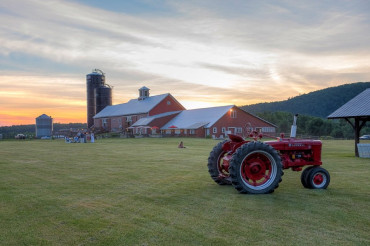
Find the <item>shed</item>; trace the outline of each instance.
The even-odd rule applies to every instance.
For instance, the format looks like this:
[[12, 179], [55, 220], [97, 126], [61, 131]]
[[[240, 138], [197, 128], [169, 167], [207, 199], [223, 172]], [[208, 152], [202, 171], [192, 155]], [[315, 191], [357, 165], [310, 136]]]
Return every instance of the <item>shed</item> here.
[[[140, 128], [144, 128], [144, 134], [154, 134], [158, 132], [156, 131], [160, 128], [170, 120], [178, 115], [181, 111], [176, 111], [172, 112], [168, 112], [152, 116], [145, 117], [140, 119], [133, 124], [129, 128], [133, 129], [134, 133], [139, 133]], [[146, 129], [147, 129], [150, 128], [152, 132], [147, 132]]]
[[338, 119], [342, 118], [346, 120], [353, 128], [355, 132], [355, 154], [357, 158], [359, 156], [357, 144], [359, 143], [359, 137], [361, 129], [365, 125], [367, 121], [370, 121], [370, 87], [355, 97], [339, 108], [327, 117], [329, 119]]

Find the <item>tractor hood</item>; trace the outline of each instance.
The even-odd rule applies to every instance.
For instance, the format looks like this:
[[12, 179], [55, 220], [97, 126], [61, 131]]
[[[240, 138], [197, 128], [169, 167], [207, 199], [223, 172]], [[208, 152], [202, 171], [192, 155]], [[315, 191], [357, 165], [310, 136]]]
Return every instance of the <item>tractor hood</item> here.
[[277, 150], [307, 150], [312, 149], [315, 145], [316, 149], [318, 146], [321, 150], [322, 142], [319, 140], [311, 140], [303, 139], [287, 138], [283, 138], [285, 139], [281, 139], [278, 141], [265, 141], [265, 143], [271, 146]]

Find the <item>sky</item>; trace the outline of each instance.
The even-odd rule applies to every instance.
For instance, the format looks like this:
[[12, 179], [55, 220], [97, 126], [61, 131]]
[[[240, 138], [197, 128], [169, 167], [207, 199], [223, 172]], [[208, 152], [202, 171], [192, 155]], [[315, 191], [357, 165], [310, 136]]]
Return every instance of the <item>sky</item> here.
[[370, 81], [370, 0], [267, 0], [263, 1], [249, 0], [129, 0], [125, 1], [115, 0], [0, 0], [0, 126], [27, 124], [35, 124], [35, 118], [45, 113], [59, 123], [86, 122], [86, 75], [96, 68], [104, 71], [107, 83], [113, 87], [113, 104], [124, 103], [138, 96], [138, 89], [144, 86], [150, 88], [151, 95], [170, 93], [188, 109], [227, 105], [245, 105], [263, 102], [279, 101], [313, 91], [349, 83]]

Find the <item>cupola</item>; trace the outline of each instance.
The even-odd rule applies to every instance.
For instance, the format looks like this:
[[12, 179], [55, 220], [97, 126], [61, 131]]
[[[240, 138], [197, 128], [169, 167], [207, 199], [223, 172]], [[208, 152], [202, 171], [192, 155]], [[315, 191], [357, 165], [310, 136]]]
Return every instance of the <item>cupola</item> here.
[[143, 87], [139, 89], [139, 96], [138, 100], [143, 100], [148, 97], [149, 97], [149, 91], [150, 89], [144, 86]]

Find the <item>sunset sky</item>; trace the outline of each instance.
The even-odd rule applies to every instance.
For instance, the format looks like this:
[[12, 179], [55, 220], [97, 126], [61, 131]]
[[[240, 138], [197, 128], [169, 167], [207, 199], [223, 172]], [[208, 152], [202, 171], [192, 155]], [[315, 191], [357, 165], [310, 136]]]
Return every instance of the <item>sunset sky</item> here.
[[113, 104], [123, 103], [138, 96], [138, 88], [148, 86], [152, 95], [170, 93], [188, 109], [232, 104], [241, 105], [282, 100], [308, 92], [348, 83], [370, 81], [370, 1], [346, 0], [318, 1], [288, 0], [284, 1], [220, 0], [114, 0], [110, 1], [90, 0], [0, 0], [0, 125], [35, 124], [35, 118], [42, 114], [52, 116], [55, 122], [65, 123], [74, 122], [86, 122], [86, 75], [96, 68], [103, 70], [106, 74], [106, 80], [113, 88]]

